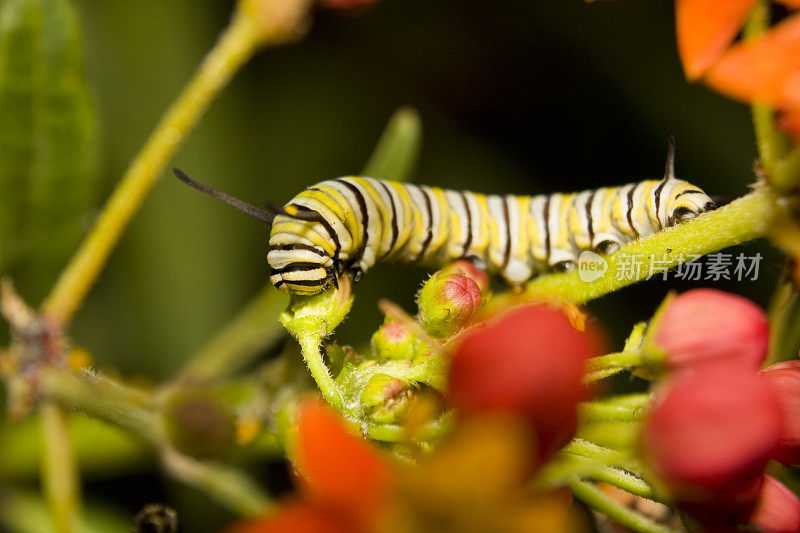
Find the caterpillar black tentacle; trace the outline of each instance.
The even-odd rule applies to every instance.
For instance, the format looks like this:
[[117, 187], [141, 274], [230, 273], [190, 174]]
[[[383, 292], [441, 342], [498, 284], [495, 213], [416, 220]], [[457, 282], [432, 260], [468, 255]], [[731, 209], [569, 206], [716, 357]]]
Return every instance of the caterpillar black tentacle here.
[[337, 284], [338, 277], [347, 269], [357, 279], [379, 260], [437, 267], [460, 258], [469, 258], [490, 271], [500, 274], [511, 286], [519, 286], [536, 274], [549, 269], [568, 271], [575, 268], [579, 254], [586, 249], [605, 255], [614, 253], [624, 244], [692, 219], [714, 207], [712, 199], [696, 186], [674, 177], [674, 142], [670, 140], [664, 178], [574, 193], [529, 196], [487, 195], [386, 181], [365, 177], [343, 177], [322, 182], [301, 192], [282, 209], [268, 212], [197, 184], [176, 170], [178, 177], [198, 189], [272, 225], [267, 259], [272, 271], [270, 280], [278, 289], [299, 294], [315, 294]]

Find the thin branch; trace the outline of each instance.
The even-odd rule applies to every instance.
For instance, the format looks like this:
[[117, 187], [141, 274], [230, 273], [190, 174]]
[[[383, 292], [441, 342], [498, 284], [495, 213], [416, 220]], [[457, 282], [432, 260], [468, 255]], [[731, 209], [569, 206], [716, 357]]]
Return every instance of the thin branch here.
[[67, 414], [63, 407], [51, 402], [45, 402], [40, 406], [43, 449], [41, 468], [42, 481], [46, 498], [50, 509], [56, 533], [72, 533], [76, 531], [80, 514], [80, 485], [79, 474], [68, 429]]
[[204, 113], [213, 99], [261, 45], [280, 44], [295, 39], [305, 25], [305, 15], [309, 6], [309, 0], [244, 0], [239, 3], [231, 22], [178, 98], [168, 110], [118, 184], [92, 229], [60, 276], [42, 308], [45, 315], [63, 326], [69, 321], [81, 304], [103, 268], [122, 234], [171, 158]]
[[181, 454], [170, 448], [166, 448], [162, 455], [162, 461], [165, 468], [171, 475], [189, 485], [197, 488], [238, 514], [248, 516], [265, 513], [271, 509], [274, 504], [271, 498], [248, 476], [244, 472], [229, 466], [209, 461], [201, 461]]
[[590, 507], [598, 511], [615, 522], [634, 531], [641, 533], [674, 533], [672, 529], [663, 526], [653, 521], [641, 514], [613, 501], [596, 486], [592, 483], [578, 480], [573, 480], [568, 483], [574, 495]]

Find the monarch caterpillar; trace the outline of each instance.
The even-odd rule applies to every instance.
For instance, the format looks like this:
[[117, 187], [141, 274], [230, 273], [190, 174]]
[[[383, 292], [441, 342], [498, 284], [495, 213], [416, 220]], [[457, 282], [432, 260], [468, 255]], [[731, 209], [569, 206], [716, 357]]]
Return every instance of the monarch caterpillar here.
[[282, 208], [263, 210], [193, 181], [178, 169], [173, 172], [184, 182], [272, 226], [267, 260], [272, 270], [270, 281], [281, 290], [299, 294], [315, 294], [338, 284], [338, 277], [347, 269], [356, 281], [379, 259], [429, 266], [439, 266], [460, 258], [469, 258], [482, 267], [500, 274], [511, 286], [519, 286], [537, 273], [552, 268], [564, 271], [574, 269], [580, 251], [591, 250], [611, 255], [623, 244], [689, 220], [714, 207], [713, 201], [700, 189], [674, 176], [674, 141], [670, 138], [664, 178], [575, 193], [528, 196], [488, 195], [400, 183], [365, 177], [343, 177], [325, 181], [304, 190]]

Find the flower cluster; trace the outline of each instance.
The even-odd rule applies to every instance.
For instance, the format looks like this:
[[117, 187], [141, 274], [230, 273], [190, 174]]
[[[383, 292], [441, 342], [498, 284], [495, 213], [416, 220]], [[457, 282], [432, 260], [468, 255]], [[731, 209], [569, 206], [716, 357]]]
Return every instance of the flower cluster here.
[[[374, 373], [361, 393], [361, 406], [373, 421], [403, 421], [402, 438], [392, 449], [407, 458], [399, 463], [352, 432], [353, 425], [313, 398], [299, 403], [288, 449], [301, 495], [288, 498], [275, 514], [237, 524], [230, 533], [285, 531], [422, 531], [436, 523], [442, 531], [584, 531], [587, 525], [567, 492], [547, 487], [532, 489], [531, 483], [554, 454], [572, 439], [577, 428], [579, 403], [590, 396], [590, 390], [582, 381], [587, 359], [600, 353], [601, 343], [595, 330], [581, 331], [573, 327], [574, 318], [558, 306], [538, 303], [512, 307], [499, 314], [475, 316], [488, 285], [486, 275], [463, 261], [433, 275], [419, 293], [419, 322], [388, 319], [371, 339], [377, 360], [383, 362], [383, 371]], [[446, 358], [446, 384], [443, 401], [456, 414], [447, 435], [438, 439], [433, 452], [424, 446], [426, 427], [418, 421], [436, 407], [430, 401], [406, 402], [402, 417], [387, 412], [400, 392], [409, 386], [384, 372], [401, 363], [438, 356]], [[445, 331], [449, 339], [433, 351], [421, 337], [431, 335], [435, 341]], [[379, 362], [360, 363], [372, 367]]]
[[658, 350], [665, 376], [659, 384], [652, 409], [647, 416], [641, 432], [641, 452], [656, 479], [662, 484], [674, 502], [708, 527], [734, 526], [739, 523], [749, 523], [768, 531], [800, 531], [800, 500], [776, 480], [765, 475], [764, 470], [771, 457], [792, 465], [800, 455], [800, 418], [791, 415], [800, 407], [800, 368], [795, 361], [773, 365], [759, 372], [767, 352], [768, 324], [763, 312], [750, 301], [738, 296], [709, 289], [696, 289], [669, 300], [657, 317], [645, 342], [655, 345], [650, 349]]

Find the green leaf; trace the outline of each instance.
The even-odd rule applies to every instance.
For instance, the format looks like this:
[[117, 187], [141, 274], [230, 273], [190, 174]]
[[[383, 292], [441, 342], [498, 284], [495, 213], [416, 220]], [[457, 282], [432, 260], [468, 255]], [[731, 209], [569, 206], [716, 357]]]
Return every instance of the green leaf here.
[[0, 137], [0, 198], [3, 206], [0, 210], [0, 273], [11, 273], [28, 298], [39, 300], [81, 238], [85, 219], [94, 200], [97, 182], [98, 136], [95, 112], [84, 74], [82, 43], [78, 18], [69, 0], [5, 0], [0, 5]]
[[400, 108], [391, 118], [370, 158], [362, 172], [363, 175], [375, 178], [398, 181], [407, 181], [411, 175], [419, 155], [421, 142], [422, 129], [420, 120], [416, 111], [411, 108]]

